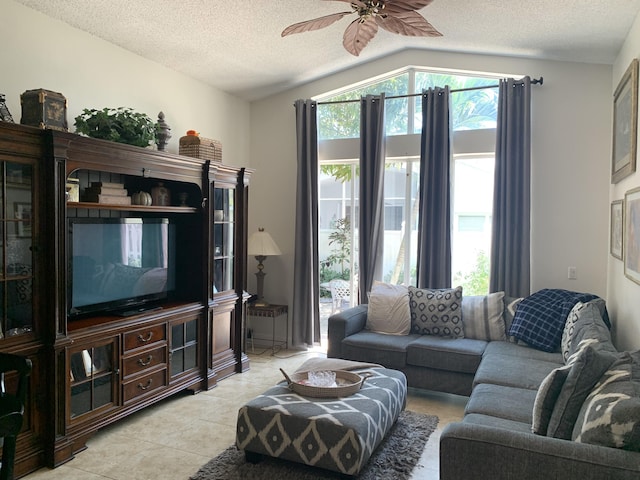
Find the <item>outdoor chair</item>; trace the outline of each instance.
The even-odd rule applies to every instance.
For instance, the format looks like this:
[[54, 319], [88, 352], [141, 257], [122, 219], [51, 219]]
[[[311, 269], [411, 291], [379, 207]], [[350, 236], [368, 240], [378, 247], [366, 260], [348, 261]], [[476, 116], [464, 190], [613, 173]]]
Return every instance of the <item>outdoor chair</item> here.
[[339, 279], [335, 279], [330, 282], [330, 288], [332, 299], [332, 314], [338, 311], [340, 311], [346, 306], [350, 306], [351, 294], [351, 287], [350, 282], [343, 280]]

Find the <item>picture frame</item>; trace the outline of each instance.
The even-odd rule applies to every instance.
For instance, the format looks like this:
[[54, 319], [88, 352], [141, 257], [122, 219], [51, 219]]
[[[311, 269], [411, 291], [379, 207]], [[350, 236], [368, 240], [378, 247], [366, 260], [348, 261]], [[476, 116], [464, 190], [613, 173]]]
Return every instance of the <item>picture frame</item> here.
[[636, 283], [640, 284], [640, 187], [625, 192], [624, 209], [624, 270], [625, 276]]
[[15, 202], [14, 205], [14, 217], [18, 220], [17, 225], [17, 231], [18, 237], [30, 237], [32, 234], [32, 203], [27, 203]]
[[638, 59], [633, 59], [619, 83], [614, 93], [613, 131], [611, 177], [611, 183], [616, 183], [636, 171], [638, 96]]
[[624, 227], [623, 229], [624, 215], [623, 200], [616, 200], [611, 203], [611, 211], [610, 252], [613, 257], [622, 260], [623, 258], [623, 237]]

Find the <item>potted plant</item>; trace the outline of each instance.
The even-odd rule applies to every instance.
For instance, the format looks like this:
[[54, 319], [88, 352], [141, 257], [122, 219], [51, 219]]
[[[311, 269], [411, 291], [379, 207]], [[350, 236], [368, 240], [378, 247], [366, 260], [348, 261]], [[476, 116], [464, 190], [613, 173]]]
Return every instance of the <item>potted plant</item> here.
[[105, 108], [101, 110], [91, 109], [84, 109], [82, 114], [75, 118], [76, 132], [90, 137], [143, 147], [147, 147], [153, 140], [155, 143], [156, 125], [146, 114], [134, 112], [131, 108], [118, 107], [120, 108]]

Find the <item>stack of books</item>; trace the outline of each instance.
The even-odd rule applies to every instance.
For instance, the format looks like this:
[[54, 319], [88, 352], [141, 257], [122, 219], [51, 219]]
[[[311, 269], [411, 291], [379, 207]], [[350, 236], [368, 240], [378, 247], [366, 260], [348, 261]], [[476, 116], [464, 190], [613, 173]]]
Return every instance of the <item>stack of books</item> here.
[[85, 201], [96, 203], [118, 205], [131, 205], [131, 198], [122, 183], [92, 182], [90, 187], [85, 188]]

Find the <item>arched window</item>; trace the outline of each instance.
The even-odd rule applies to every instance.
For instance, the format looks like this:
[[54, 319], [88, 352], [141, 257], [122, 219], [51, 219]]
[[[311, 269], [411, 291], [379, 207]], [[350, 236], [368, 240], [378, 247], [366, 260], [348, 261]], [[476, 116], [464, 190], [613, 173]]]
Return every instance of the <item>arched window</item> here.
[[[497, 80], [505, 75], [482, 75], [465, 72], [433, 71], [410, 67], [314, 98], [318, 101], [319, 156], [321, 167], [319, 191], [319, 231], [322, 286], [334, 278], [356, 281], [357, 263], [358, 205], [360, 96], [385, 92], [386, 145], [385, 194], [384, 281], [416, 285], [416, 259], [419, 171], [421, 108], [421, 92], [426, 88], [449, 85], [451, 92], [452, 111], [454, 192], [452, 277], [455, 286], [462, 284], [466, 295], [486, 294], [488, 290], [496, 119], [498, 100]], [[330, 291], [321, 292], [328, 296]]]

